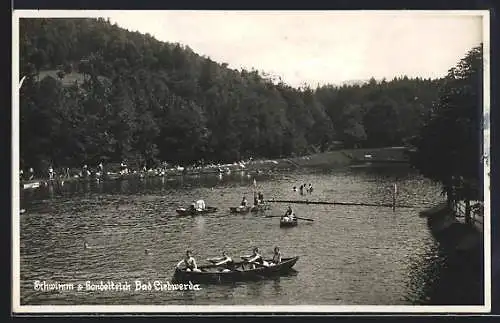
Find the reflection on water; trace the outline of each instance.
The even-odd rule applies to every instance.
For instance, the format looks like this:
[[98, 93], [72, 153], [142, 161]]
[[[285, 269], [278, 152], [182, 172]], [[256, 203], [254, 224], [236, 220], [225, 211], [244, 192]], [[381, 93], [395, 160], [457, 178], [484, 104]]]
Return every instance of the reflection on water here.
[[[253, 177], [236, 174], [224, 177], [212, 176], [142, 179], [123, 181], [96, 181], [55, 183], [35, 191], [22, 191], [21, 206], [27, 210], [21, 217], [21, 304], [297, 304], [331, 305], [342, 304], [427, 304], [430, 293], [428, 288], [438, 276], [431, 268], [444, 259], [424, 220], [417, 215], [428, 204], [438, 201], [440, 190], [428, 181], [401, 170], [395, 173], [378, 170], [374, 172], [359, 169], [350, 171], [285, 173], [256, 177], [257, 187], [269, 198], [376, 203], [390, 203], [392, 184], [398, 183], [398, 203], [416, 207], [395, 209], [352, 206], [294, 204], [294, 210], [299, 216], [312, 218], [315, 222], [300, 222], [296, 228], [280, 229], [278, 218], [267, 218], [262, 214], [229, 214], [229, 207], [238, 205], [243, 194], [251, 199], [253, 192]], [[266, 257], [271, 257], [274, 246], [280, 246], [284, 257], [299, 255], [295, 274], [277, 279], [225, 285], [203, 286], [202, 291], [162, 292], [155, 291], [101, 292], [41, 292], [33, 290], [33, 281], [40, 280], [76, 283], [108, 281], [171, 281], [174, 266], [184, 255], [186, 248], [192, 249], [199, 264], [204, 263], [206, 258], [218, 256], [224, 249], [235, 259], [250, 252], [257, 245]], [[175, 209], [188, 204], [202, 197], [208, 206], [218, 206], [219, 212], [200, 217], [177, 217]], [[312, 183], [315, 189], [311, 195], [301, 196], [291, 188], [302, 183]], [[283, 214], [286, 205], [274, 204], [266, 214], [276, 216]]]

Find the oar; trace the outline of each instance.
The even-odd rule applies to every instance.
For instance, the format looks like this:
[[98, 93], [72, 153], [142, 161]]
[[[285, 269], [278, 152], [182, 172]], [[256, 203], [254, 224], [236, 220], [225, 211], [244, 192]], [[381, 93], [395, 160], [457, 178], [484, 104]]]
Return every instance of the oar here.
[[[315, 220], [313, 219], [299, 217], [295, 217], [298, 219], [305, 220], [305, 221], [309, 221], [313, 222]], [[283, 216], [277, 216], [269, 215], [264, 216], [267, 218], [277, 218], [277, 217], [281, 218]]]
[[295, 218], [307, 221], [314, 221], [314, 219], [303, 218], [301, 217], [297, 217]]
[[251, 261], [246, 260], [244, 257], [240, 257], [242, 258], [246, 261], [245, 262], [241, 264], [252, 264], [262, 267], [266, 267], [266, 268], [268, 267], [264, 265], [257, 262]]

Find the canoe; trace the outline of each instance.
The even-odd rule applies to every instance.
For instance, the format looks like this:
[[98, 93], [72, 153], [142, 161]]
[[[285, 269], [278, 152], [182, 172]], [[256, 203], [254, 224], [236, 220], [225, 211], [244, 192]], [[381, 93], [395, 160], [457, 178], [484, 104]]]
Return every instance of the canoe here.
[[[254, 266], [246, 262], [235, 262], [235, 269], [228, 271], [221, 271], [219, 266], [213, 265], [208, 265], [197, 267], [202, 271], [198, 272], [188, 271], [184, 269], [176, 268], [173, 279], [174, 282], [212, 283], [224, 283], [250, 281], [282, 276], [289, 274], [294, 271], [292, 268], [300, 257], [296, 256], [291, 258], [283, 258], [281, 263], [274, 265], [270, 265], [269, 267], [256, 265], [256, 268], [251, 268]], [[265, 261], [270, 262], [270, 260]]]
[[187, 216], [191, 215], [191, 216], [207, 214], [211, 213], [215, 213], [217, 210], [217, 208], [215, 207], [207, 207], [203, 210], [192, 210], [189, 208], [180, 208], [176, 210], [177, 214], [183, 216]]
[[280, 220], [280, 227], [294, 227], [298, 225], [298, 219], [296, 218], [295, 217], [292, 221], [290, 218], [286, 217], [282, 217]]

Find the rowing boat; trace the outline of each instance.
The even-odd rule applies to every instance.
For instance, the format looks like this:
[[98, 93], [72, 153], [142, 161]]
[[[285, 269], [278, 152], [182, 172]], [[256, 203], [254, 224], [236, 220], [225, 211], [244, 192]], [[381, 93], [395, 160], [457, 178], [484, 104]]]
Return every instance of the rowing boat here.
[[286, 217], [282, 217], [280, 220], [280, 227], [294, 227], [298, 225], [298, 220], [296, 217], [292, 218]]
[[[234, 263], [234, 269], [222, 271], [220, 266], [213, 265], [199, 266], [200, 271], [187, 271], [184, 269], [176, 268], [173, 279], [174, 282], [212, 283], [225, 283], [258, 280], [274, 277], [283, 276], [294, 272], [293, 267], [299, 258], [298, 256], [290, 258], [283, 258], [281, 263], [267, 266], [261, 265], [256, 265], [256, 268], [253, 268], [253, 264], [244, 261]], [[265, 260], [270, 263], [271, 263], [271, 260]]]
[[246, 213], [250, 212], [250, 211], [252, 207], [250, 206], [239, 206], [237, 207], [230, 207], [230, 212], [233, 213]]
[[243, 206], [234, 207], [230, 207], [230, 212], [233, 213], [239, 213], [244, 214], [250, 212], [261, 212], [270, 209], [270, 206], [266, 204], [266, 205]]
[[182, 208], [176, 209], [177, 214], [181, 216], [187, 216], [191, 215], [192, 216], [201, 215], [205, 214], [214, 213], [218, 210], [217, 207], [206, 207], [205, 209], [201, 210], [194, 209], [188, 208]]
[[252, 212], [262, 212], [270, 209], [270, 205], [268, 204], [260, 204], [252, 206], [251, 211]]

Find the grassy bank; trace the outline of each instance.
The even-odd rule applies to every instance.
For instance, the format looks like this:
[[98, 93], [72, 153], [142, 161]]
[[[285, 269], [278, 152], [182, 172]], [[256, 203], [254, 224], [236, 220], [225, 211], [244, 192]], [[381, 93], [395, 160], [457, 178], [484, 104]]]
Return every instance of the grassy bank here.
[[383, 148], [346, 149], [315, 154], [307, 156], [282, 159], [277, 161], [281, 164], [286, 164], [296, 168], [309, 167], [345, 167], [357, 162], [373, 162], [396, 161], [405, 161], [406, 159], [405, 152], [407, 148], [401, 147], [386, 147]]

